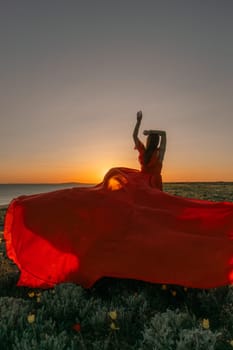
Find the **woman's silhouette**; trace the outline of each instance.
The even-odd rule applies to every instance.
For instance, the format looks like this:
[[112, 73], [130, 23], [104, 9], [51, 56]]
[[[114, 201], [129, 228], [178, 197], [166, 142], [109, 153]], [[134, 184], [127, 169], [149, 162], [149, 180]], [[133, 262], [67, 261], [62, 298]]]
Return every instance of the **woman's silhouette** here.
[[150, 175], [150, 185], [161, 190], [162, 190], [162, 180], [161, 171], [165, 152], [166, 148], [166, 132], [161, 130], [146, 130], [142, 133], [149, 136], [147, 138], [146, 148], [143, 144], [138, 137], [138, 134], [142, 118], [142, 113], [140, 110], [137, 114], [137, 121], [134, 130], [133, 134], [133, 138], [135, 143], [135, 147], [139, 152], [139, 161], [141, 165], [141, 171]]

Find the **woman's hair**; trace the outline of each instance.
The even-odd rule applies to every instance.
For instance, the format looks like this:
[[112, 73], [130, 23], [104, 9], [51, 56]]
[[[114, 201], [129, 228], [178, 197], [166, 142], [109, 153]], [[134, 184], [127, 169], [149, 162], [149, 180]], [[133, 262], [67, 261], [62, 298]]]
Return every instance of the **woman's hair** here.
[[147, 164], [148, 164], [152, 156], [152, 155], [156, 149], [157, 149], [159, 144], [160, 138], [158, 134], [150, 134], [147, 138], [147, 142], [145, 151], [144, 156], [144, 163]]

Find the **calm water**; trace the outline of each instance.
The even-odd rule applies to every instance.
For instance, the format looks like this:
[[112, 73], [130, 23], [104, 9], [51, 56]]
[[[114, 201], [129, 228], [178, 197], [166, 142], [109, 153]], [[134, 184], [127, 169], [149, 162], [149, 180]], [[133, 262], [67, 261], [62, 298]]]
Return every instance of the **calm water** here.
[[47, 192], [63, 189], [67, 188], [88, 186], [89, 185], [81, 184], [29, 184], [0, 184], [0, 206], [9, 204], [12, 199], [22, 195], [28, 195]]

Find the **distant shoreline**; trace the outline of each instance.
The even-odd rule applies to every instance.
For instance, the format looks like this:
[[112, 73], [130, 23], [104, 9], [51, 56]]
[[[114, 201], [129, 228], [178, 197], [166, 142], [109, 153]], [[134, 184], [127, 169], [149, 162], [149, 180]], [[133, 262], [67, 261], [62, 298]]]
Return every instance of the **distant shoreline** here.
[[[65, 186], [69, 185], [80, 186], [95, 186], [102, 182], [94, 183], [80, 183], [78, 182], [70, 183], [28, 183], [24, 182], [26, 183], [0, 183], [0, 185], [30, 185], [34, 186], [33, 185], [39, 186], [38, 185], [58, 186], [62, 186], [65, 185]], [[233, 184], [233, 180], [231, 181], [223, 181], [219, 180], [213, 181], [209, 181], [205, 180], [207, 181], [165, 181], [162, 183], [167, 184], [200, 184], [225, 184]]]
[[233, 181], [174, 181], [172, 182], [163, 182], [163, 184], [233, 184]]
[[25, 185], [35, 186], [33, 185], [39, 186], [37, 185], [50, 186], [80, 186], [78, 187], [85, 186], [89, 186], [98, 184], [96, 183], [81, 183], [77, 182], [71, 183], [70, 182], [64, 183], [29, 183], [25, 182], [23, 183], [0, 183], [0, 185], [8, 185], [12, 186]]

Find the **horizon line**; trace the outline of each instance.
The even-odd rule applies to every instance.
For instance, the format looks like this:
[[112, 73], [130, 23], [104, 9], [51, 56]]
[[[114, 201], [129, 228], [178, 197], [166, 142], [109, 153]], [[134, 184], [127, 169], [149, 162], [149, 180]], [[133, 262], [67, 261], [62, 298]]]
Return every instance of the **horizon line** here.
[[[71, 184], [96, 185], [101, 183], [103, 181], [99, 182], [80, 182], [76, 181], [72, 182], [68, 181], [70, 182], [4, 182], [0, 183], [0, 185], [67, 185]], [[163, 181], [163, 184], [173, 184], [178, 183], [176, 184], [189, 183], [233, 183], [233, 180], [200, 180], [196, 181], [188, 180], [186, 181]]]

